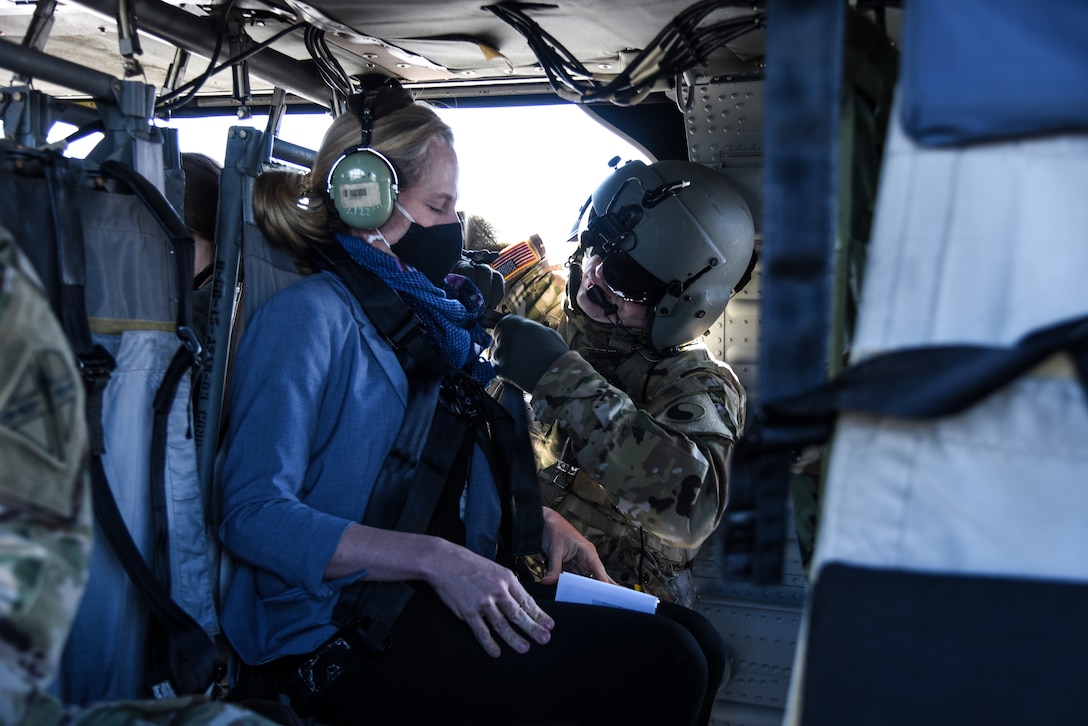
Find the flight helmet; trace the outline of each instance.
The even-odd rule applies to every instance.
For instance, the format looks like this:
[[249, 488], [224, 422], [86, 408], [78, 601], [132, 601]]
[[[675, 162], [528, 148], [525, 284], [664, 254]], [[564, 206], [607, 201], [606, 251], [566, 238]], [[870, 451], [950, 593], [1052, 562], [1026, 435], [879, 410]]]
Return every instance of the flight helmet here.
[[753, 260], [754, 226], [750, 209], [735, 187], [723, 176], [709, 167], [694, 162], [665, 160], [648, 165], [634, 160], [617, 169], [595, 190], [584, 213], [578, 242], [585, 254], [601, 255], [604, 280], [627, 300], [649, 305], [646, 334], [648, 343], [655, 349], [667, 349], [698, 338], [717, 320]]

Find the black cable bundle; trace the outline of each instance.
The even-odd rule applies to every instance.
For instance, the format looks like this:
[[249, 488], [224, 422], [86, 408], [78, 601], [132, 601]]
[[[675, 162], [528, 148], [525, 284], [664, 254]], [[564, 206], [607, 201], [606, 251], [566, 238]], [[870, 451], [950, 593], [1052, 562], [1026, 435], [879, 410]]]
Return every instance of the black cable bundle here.
[[347, 97], [354, 93], [354, 87], [350, 77], [331, 51], [326, 40], [326, 31], [311, 25], [306, 28], [305, 35], [305, 45], [322, 79], [331, 90], [333, 95], [333, 109], [337, 115], [344, 110]]
[[[701, 0], [677, 15], [623, 71], [608, 83], [601, 83], [565, 48], [528, 16], [527, 11], [547, 9], [555, 6], [515, 2], [502, 2], [484, 7], [516, 30], [525, 38], [541, 65], [556, 93], [562, 97], [580, 103], [605, 101], [624, 106], [637, 104], [660, 78], [677, 76], [706, 61], [711, 52], [740, 36], [763, 27], [766, 19], [766, 11], [756, 8], [759, 3], [724, 0]], [[709, 15], [722, 8], [732, 6], [751, 6], [752, 13], [699, 27]]]
[[169, 113], [181, 108], [191, 102], [209, 78], [223, 70], [246, 60], [288, 34], [302, 27], [305, 23], [296, 23], [280, 31], [264, 41], [249, 48], [238, 55], [227, 59], [221, 63], [218, 62], [224, 40], [227, 34], [229, 19], [235, 0], [228, 0], [222, 9], [216, 37], [216, 43], [208, 65], [204, 72], [192, 80], [161, 96], [156, 103], [157, 111]]

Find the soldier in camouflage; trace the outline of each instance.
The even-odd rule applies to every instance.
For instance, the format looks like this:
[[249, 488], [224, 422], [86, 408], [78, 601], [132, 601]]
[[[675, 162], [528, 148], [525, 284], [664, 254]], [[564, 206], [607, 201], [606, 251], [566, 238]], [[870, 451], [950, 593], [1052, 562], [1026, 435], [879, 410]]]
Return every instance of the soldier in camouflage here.
[[[497, 324], [492, 354], [500, 377], [528, 391], [542, 437], [536, 440], [544, 500], [593, 541], [613, 580], [691, 608], [696, 604], [690, 566], [700, 546], [718, 525], [726, 505], [728, 457], [744, 425], [745, 391], [734, 373], [696, 340], [721, 314], [753, 258], [754, 227], [748, 206], [723, 176], [701, 165], [685, 162], [632, 163], [616, 171], [595, 192], [572, 264], [558, 330], [528, 302]], [[507, 296], [519, 295], [518, 284], [508, 285]], [[543, 287], [545, 310], [554, 303]]]
[[179, 726], [264, 726], [272, 723], [238, 706], [194, 697], [165, 701], [106, 703], [82, 709], [66, 707], [46, 692], [52, 679], [86, 582], [92, 538], [90, 490], [86, 461], [87, 435], [84, 413], [84, 390], [71, 350], [51, 310], [34, 271], [6, 231], [0, 228], [0, 462], [0, 617], [0, 724], [7, 726], [69, 724], [108, 726], [167, 724]]
[[506, 291], [498, 309], [502, 313], [527, 317], [553, 328], [557, 328], [563, 318], [563, 303], [567, 279], [563, 266], [549, 262], [546, 256], [544, 244], [539, 236], [533, 235], [527, 239], [504, 248], [492, 265], [504, 278]]

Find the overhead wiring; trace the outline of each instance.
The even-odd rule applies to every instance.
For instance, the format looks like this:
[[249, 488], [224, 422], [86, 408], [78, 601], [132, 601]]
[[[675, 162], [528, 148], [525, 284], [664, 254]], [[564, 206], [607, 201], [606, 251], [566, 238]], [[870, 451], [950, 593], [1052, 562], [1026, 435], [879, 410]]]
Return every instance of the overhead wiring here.
[[326, 40], [326, 31], [312, 25], [306, 28], [305, 37], [305, 44], [319, 74], [324, 82], [332, 90], [334, 110], [338, 113], [343, 110], [346, 98], [353, 93], [354, 87], [350, 77], [331, 51]]
[[[207, 67], [203, 73], [192, 81], [180, 87], [162, 95], [158, 100], [156, 108], [163, 111], [171, 111], [181, 107], [191, 101], [197, 91], [213, 74], [215, 66], [219, 59], [226, 33], [229, 16], [236, 0], [227, 0], [222, 9], [216, 36], [216, 42]], [[182, 96], [186, 91], [191, 91], [186, 95]]]
[[[761, 3], [720, 0], [702, 0], [681, 12], [614, 78], [606, 82], [601, 81], [572, 54], [528, 15], [528, 10], [545, 10], [552, 6], [515, 2], [502, 2], [484, 7], [516, 30], [525, 38], [545, 73], [554, 91], [563, 98], [580, 103], [604, 101], [623, 106], [638, 103], [657, 82], [664, 78], [672, 79], [704, 63], [712, 52], [733, 40], [752, 31], [765, 27], [766, 11], [759, 7]], [[751, 13], [704, 24], [710, 14], [727, 7], [749, 7]]]
[[164, 112], [173, 112], [192, 101], [208, 79], [222, 71], [246, 60], [270, 46], [285, 36], [305, 26], [305, 23], [296, 23], [283, 29], [266, 39], [249, 47], [244, 51], [219, 63], [219, 58], [226, 33], [229, 11], [234, 0], [230, 0], [221, 19], [216, 44], [207, 68], [197, 77], [160, 97], [156, 105], [156, 110]]

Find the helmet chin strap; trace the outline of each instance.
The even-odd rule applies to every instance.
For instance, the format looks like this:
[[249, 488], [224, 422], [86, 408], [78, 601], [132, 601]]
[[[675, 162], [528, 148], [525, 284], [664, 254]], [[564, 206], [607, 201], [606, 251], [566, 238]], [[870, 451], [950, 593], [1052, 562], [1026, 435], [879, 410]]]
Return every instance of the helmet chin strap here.
[[[568, 287], [568, 295], [573, 303], [573, 307], [582, 314], [586, 314], [577, 301], [577, 291], [581, 288], [582, 268], [582, 261], [584, 257], [584, 249], [579, 249], [568, 259], [568, 266], [571, 271]], [[586, 290], [586, 296], [590, 302], [601, 308], [605, 315], [618, 329], [623, 329], [618, 313], [620, 308], [605, 298], [601, 289], [596, 286], [592, 286]]]

